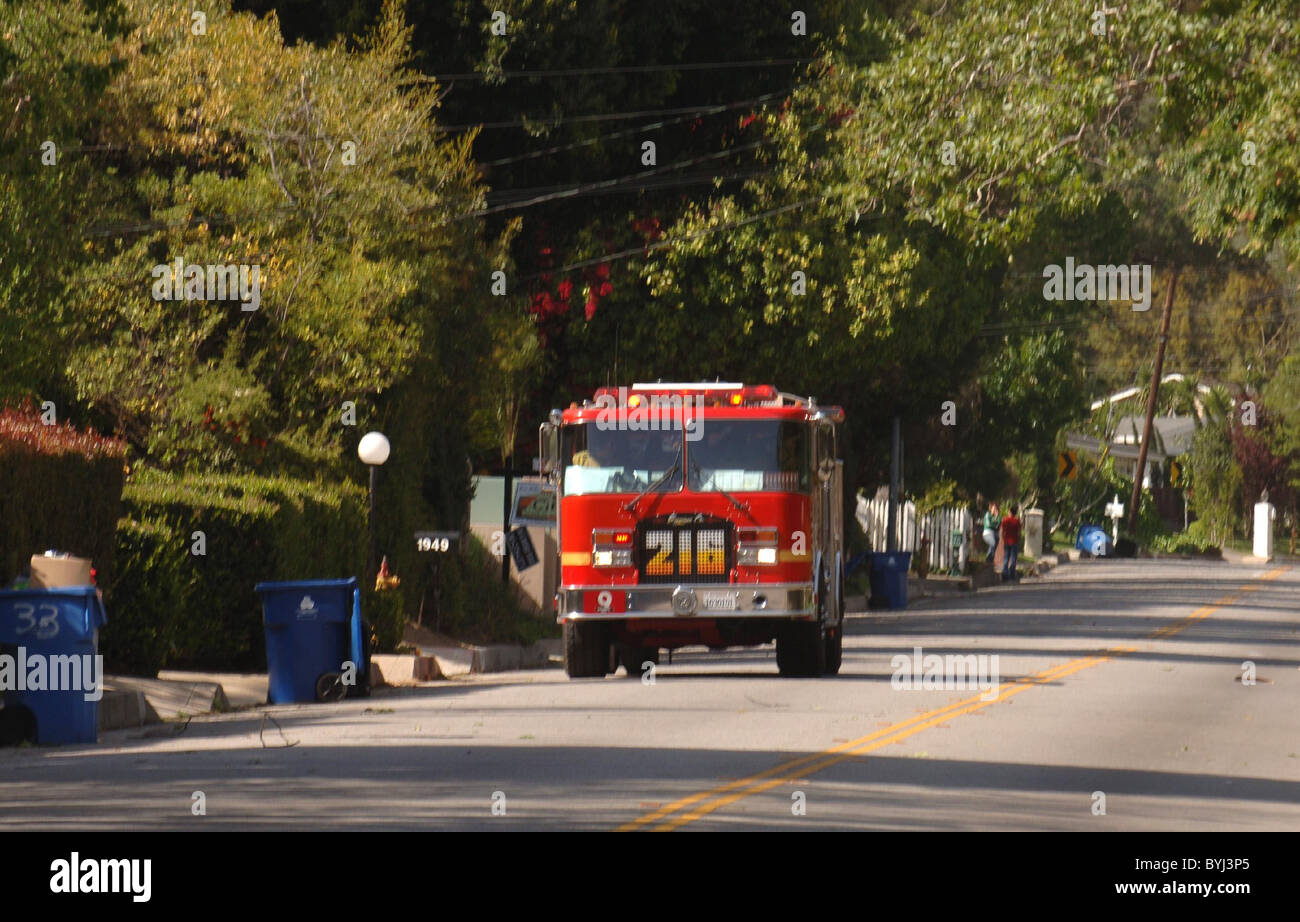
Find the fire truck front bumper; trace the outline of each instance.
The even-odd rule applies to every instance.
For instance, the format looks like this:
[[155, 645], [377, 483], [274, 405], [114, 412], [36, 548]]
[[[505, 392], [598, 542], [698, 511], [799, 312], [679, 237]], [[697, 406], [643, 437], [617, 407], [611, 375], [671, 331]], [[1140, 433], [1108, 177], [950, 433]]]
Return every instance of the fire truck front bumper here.
[[557, 620], [617, 620], [652, 617], [703, 618], [816, 618], [815, 592], [811, 583], [757, 585], [713, 584], [606, 586], [566, 586], [557, 592]]

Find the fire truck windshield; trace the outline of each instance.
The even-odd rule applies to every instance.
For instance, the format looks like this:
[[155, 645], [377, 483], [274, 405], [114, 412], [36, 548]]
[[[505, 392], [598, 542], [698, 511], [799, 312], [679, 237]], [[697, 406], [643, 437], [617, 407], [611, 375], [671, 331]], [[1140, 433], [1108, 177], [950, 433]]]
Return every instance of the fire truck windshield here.
[[688, 444], [688, 488], [700, 492], [808, 491], [809, 487], [809, 469], [807, 427], [801, 423], [777, 420], [727, 420], [703, 419], [700, 424], [701, 438]]
[[676, 492], [682, 488], [682, 467], [679, 462], [683, 436], [681, 429], [671, 430], [632, 431], [601, 427], [598, 422], [565, 427], [562, 439], [563, 479], [563, 495], [577, 495], [599, 493], [639, 493], [654, 485], [656, 492]]

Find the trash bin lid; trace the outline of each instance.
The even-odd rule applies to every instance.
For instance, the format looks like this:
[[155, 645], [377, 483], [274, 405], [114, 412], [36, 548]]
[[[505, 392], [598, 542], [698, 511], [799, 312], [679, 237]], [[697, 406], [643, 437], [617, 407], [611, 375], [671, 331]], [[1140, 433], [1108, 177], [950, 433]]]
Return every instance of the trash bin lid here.
[[95, 586], [80, 586], [43, 589], [0, 590], [0, 643], [21, 644], [33, 641], [50, 641], [57, 637], [89, 638], [108, 620]]
[[911, 552], [877, 552], [872, 555], [871, 565], [873, 571], [895, 571], [900, 570], [905, 571], [910, 569]]
[[254, 588], [258, 594], [269, 593], [279, 591], [293, 591], [303, 588], [354, 588], [358, 583], [356, 576], [347, 578], [270, 582], [271, 581], [257, 583]]
[[354, 577], [344, 579], [331, 579], [257, 583], [254, 589], [262, 599], [265, 624], [276, 624], [318, 620], [323, 621], [348, 621], [354, 614], [354, 596], [359, 582]]

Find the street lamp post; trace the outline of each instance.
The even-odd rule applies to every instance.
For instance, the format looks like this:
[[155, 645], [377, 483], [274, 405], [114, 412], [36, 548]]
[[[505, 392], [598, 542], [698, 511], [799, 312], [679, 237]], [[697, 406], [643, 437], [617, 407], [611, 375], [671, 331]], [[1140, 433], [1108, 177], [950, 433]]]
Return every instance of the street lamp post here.
[[377, 571], [378, 547], [376, 524], [376, 496], [378, 468], [386, 462], [390, 453], [390, 441], [380, 432], [369, 432], [362, 437], [358, 446], [358, 455], [361, 461], [369, 466], [369, 526], [370, 542], [368, 566], [366, 578], [367, 582], [374, 579]]

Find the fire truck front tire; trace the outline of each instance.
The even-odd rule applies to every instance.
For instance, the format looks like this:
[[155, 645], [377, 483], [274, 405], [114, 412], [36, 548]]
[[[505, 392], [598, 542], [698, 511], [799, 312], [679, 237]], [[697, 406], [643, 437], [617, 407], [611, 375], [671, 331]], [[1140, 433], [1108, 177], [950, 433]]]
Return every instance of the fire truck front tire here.
[[836, 604], [838, 619], [837, 623], [832, 626], [828, 626], [825, 636], [825, 675], [838, 675], [842, 662], [842, 650], [844, 622], [844, 581], [842, 571], [839, 580], [839, 589]]
[[827, 630], [825, 641], [825, 675], [838, 675], [842, 662], [842, 649], [843, 625], [842, 620], [839, 626]]
[[611, 646], [607, 632], [602, 624], [567, 621], [563, 628], [565, 671], [570, 678], [603, 677], [610, 671]]
[[820, 677], [826, 670], [826, 660], [828, 643], [823, 624], [819, 622], [794, 622], [784, 626], [777, 636], [777, 661], [780, 674], [785, 677]]

